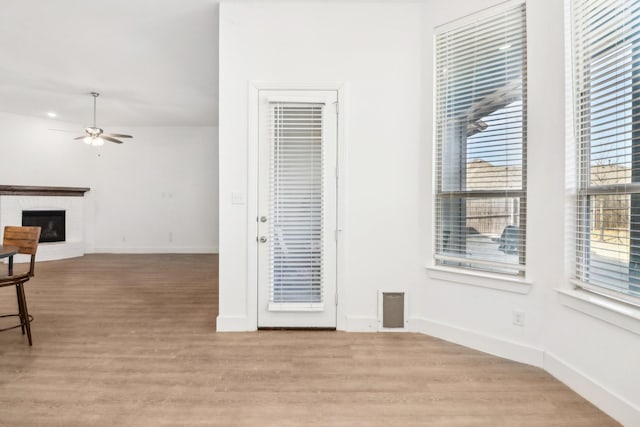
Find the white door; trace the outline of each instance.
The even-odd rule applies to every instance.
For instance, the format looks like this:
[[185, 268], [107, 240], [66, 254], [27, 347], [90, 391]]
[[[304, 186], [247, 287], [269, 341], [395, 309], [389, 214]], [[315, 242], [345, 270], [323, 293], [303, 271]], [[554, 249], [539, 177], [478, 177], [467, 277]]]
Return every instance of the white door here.
[[259, 103], [258, 230], [258, 327], [303, 327], [334, 328], [336, 324], [336, 234], [337, 108], [337, 91], [273, 91], [260, 91]]

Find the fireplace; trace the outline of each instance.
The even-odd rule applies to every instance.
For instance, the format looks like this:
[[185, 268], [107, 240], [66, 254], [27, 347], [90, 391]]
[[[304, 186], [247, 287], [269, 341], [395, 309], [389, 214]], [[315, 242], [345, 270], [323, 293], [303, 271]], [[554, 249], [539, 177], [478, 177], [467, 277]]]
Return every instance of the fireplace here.
[[41, 227], [41, 234], [39, 242], [65, 242], [65, 222], [66, 210], [22, 210], [22, 226], [37, 226]]

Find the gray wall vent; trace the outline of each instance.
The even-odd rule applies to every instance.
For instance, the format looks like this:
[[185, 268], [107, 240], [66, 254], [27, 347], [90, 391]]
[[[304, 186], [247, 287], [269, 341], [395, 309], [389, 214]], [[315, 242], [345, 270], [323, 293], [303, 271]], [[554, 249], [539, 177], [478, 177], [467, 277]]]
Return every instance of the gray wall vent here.
[[405, 292], [382, 292], [382, 328], [405, 328]]

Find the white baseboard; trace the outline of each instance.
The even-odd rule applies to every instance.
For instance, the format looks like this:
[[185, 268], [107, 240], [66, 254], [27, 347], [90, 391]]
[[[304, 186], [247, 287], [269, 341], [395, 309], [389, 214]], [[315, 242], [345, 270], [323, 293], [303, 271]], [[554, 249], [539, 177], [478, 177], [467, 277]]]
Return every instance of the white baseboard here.
[[98, 247], [87, 250], [87, 253], [102, 253], [125, 254], [205, 254], [218, 254], [218, 247], [153, 247], [139, 248], [141, 247], [134, 248], [112, 247]]
[[253, 327], [249, 327], [248, 322], [248, 318], [245, 316], [218, 316], [216, 322], [216, 332], [242, 332], [255, 331], [256, 329], [255, 324]]
[[351, 332], [378, 332], [378, 322], [375, 317], [359, 316], [346, 316], [346, 331]]
[[478, 332], [423, 318], [411, 318], [409, 321], [409, 331], [421, 333], [432, 336], [481, 351], [501, 357], [539, 367], [543, 367], [544, 359], [544, 354], [543, 350], [520, 343], [514, 342], [491, 336]]
[[544, 369], [560, 381], [588, 400], [622, 424], [626, 426], [636, 426], [640, 425], [640, 409], [622, 397], [593, 380], [587, 375], [570, 366], [569, 364], [552, 353], [546, 352], [544, 356]]

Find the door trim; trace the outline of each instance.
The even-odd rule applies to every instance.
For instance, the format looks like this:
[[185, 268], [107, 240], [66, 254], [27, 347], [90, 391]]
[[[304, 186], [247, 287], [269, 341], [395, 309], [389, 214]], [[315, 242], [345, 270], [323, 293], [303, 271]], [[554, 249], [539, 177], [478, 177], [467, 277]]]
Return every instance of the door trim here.
[[259, 93], [263, 90], [276, 90], [309, 91], [336, 90], [339, 107], [339, 115], [337, 123], [337, 162], [339, 174], [337, 181], [336, 220], [338, 229], [336, 251], [336, 291], [337, 295], [336, 308], [336, 330], [346, 330], [346, 323], [344, 310], [346, 297], [343, 280], [344, 262], [344, 231], [345, 171], [345, 150], [344, 125], [346, 116], [345, 99], [346, 85], [342, 83], [308, 83], [270, 82], [248, 81], [247, 153], [247, 266], [247, 277], [246, 302], [247, 326], [253, 330], [258, 330], [258, 245], [257, 241], [258, 229], [257, 219], [258, 215], [258, 167], [259, 163], [258, 152], [259, 124]]

